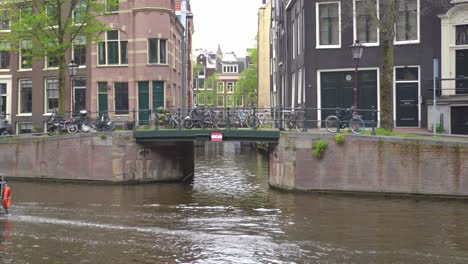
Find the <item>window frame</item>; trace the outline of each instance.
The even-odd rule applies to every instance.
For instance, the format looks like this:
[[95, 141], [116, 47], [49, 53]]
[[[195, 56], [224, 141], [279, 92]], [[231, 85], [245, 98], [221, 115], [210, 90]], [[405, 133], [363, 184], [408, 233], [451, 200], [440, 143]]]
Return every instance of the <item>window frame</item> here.
[[[33, 104], [32, 95], [32, 78], [26, 78], [22, 79], [19, 79], [18, 82], [18, 115], [16, 116], [32, 116], [32, 102]], [[22, 93], [23, 88], [22, 83], [24, 81], [29, 81], [31, 85], [30, 89], [31, 97], [30, 104], [31, 111], [29, 112], [23, 112], [22, 109], [22, 102], [23, 104]]]
[[54, 110], [55, 108], [53, 109], [49, 109], [49, 89], [49, 81], [55, 81], [57, 85], [57, 99], [56, 97], [57, 103], [57, 107], [56, 109], [58, 109], [59, 105], [59, 83], [59, 79], [54, 77], [50, 78], [45, 78], [44, 81], [44, 114], [49, 115], [47, 114], [51, 114]]
[[[148, 38], [147, 41], [147, 64], [150, 65], [169, 65], [168, 62], [168, 56], [167, 47], [168, 39], [162, 38]], [[154, 40], [157, 42], [156, 47], [157, 47], [156, 54], [153, 54], [156, 56], [157, 62], [151, 62], [151, 41]], [[165, 45], [164, 46], [165, 63], [161, 63], [162, 54], [161, 41], [164, 41]]]
[[[113, 88], [114, 96], [114, 101], [113, 99], [115, 114], [117, 116], [128, 116], [130, 112], [129, 106], [130, 108], [129, 101], [129, 82], [115, 82], [113, 83], [114, 89]], [[119, 84], [124, 84], [126, 85], [126, 89], [127, 101], [126, 100], [127, 109], [117, 109], [117, 99], [118, 99], [117, 95], [117, 91], [118, 87], [116, 86]], [[119, 89], [121, 88], [123, 87], [119, 87]]]
[[[11, 32], [11, 17], [6, 10], [0, 10], [0, 32]], [[8, 26], [5, 28], [2, 27], [6, 24]], [[5, 22], [6, 20], [6, 23]]]
[[224, 82], [217, 82], [217, 93], [220, 94], [224, 94], [225, 89], [225, 85]]
[[[128, 66], [128, 40], [122, 40], [121, 35], [121, 31], [117, 29], [112, 29], [104, 32], [105, 37], [103, 41], [101, 41], [97, 42], [97, 67], [117, 67]], [[109, 64], [109, 51], [108, 46], [109, 42], [117, 42], [117, 49], [118, 63], [114, 64]], [[117, 40], [108, 40], [108, 33], [114, 31], [115, 31], [118, 33]], [[101, 46], [102, 44], [104, 48], [105, 64], [101, 64], [100, 61]], [[123, 53], [122, 44], [125, 43], [126, 57], [125, 55], [126, 63], [122, 63], [123, 55], [122, 51]]]
[[[8, 50], [11, 46], [9, 43], [5, 42], [0, 42], [0, 47], [4, 46], [4, 50], [1, 50], [0, 48], [0, 72], [6, 72], [11, 70], [11, 61], [12, 55], [10, 51]], [[3, 57], [3, 61], [6, 62], [6, 67], [2, 68], [2, 59]], [[6, 54], [5, 58], [1, 55], [4, 54]]]
[[[353, 40], [358, 40], [357, 25], [357, 7], [356, 2], [361, 1], [366, 1], [364, 0], [353, 0]], [[376, 36], [376, 42], [363, 42], [359, 40], [362, 45], [367, 47], [378, 46], [380, 45], [380, 30], [378, 26], [376, 26], [376, 31], [377, 29]], [[376, 9], [377, 18], [380, 19], [380, 0], [375, 0], [376, 2]]]
[[[342, 38], [342, 29], [341, 8], [341, 1], [329, 1], [325, 2], [317, 2], [316, 5], [316, 49], [334, 49], [341, 48]], [[338, 44], [326, 45], [324, 45], [320, 44], [320, 5], [324, 5], [326, 4], [338, 4]]]
[[[226, 85], [226, 92], [230, 94], [234, 93], [235, 87], [235, 82], [227, 82]], [[231, 83], [231, 87], [230, 85]]]
[[[25, 49], [27, 48], [23, 48], [23, 43], [27, 43], [29, 42], [31, 46], [32, 46], [32, 41], [30, 40], [21, 40], [19, 46], [20, 44], [20, 47], [18, 55], [18, 65], [19, 71], [32, 71], [33, 63], [33, 58], [32, 54], [28, 56], [29, 60], [31, 61], [30, 63], [30, 67], [25, 68], [23, 65], [23, 49]], [[30, 49], [32, 53], [32, 47], [27, 49]]]
[[[75, 64], [77, 64], [79, 68], [86, 68], [87, 60], [87, 40], [85, 36], [76, 36], [72, 43], [71, 54], [71, 56]], [[80, 61], [77, 61], [75, 57], [75, 47], [77, 46], [84, 46], [84, 64], [79, 64]], [[81, 38], [84, 38], [84, 43], [82, 43], [76, 44], [77, 41], [80, 41]], [[128, 53], [128, 50], [127, 51]]]
[[[417, 3], [417, 8], [416, 10], [417, 14], [417, 18], [416, 22], [417, 24], [417, 28], [416, 33], [417, 35], [415, 40], [406, 40], [398, 41], [397, 38], [397, 23], [395, 22], [394, 26], [395, 34], [394, 41], [394, 45], [400, 45], [415, 44], [419, 44], [420, 42], [420, 27], [421, 29], [420, 16], [421, 8], [420, 4], [420, 0], [415, 0]], [[406, 1], [408, 0], [403, 0]]]
[[[105, 0], [105, 7], [106, 13], [118, 13], [120, 10], [120, 1], [118, 0]], [[116, 8], [116, 10], [113, 10], [112, 7]], [[113, 5], [112, 3], [115, 2], [117, 3]]]

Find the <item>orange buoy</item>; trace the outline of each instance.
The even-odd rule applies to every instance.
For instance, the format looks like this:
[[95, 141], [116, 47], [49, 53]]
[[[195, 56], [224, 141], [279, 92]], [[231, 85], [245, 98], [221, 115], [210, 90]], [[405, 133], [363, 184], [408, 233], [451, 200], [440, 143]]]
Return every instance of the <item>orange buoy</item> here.
[[11, 204], [11, 188], [8, 186], [6, 186], [3, 193], [3, 207], [6, 209], [10, 208]]

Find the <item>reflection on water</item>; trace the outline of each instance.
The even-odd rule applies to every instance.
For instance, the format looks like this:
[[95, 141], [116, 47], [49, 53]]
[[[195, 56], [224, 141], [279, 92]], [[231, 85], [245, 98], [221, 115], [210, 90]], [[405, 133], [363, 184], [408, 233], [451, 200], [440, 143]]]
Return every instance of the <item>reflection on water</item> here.
[[196, 147], [196, 176], [192, 184], [159, 184], [126, 186], [32, 182], [9, 182], [14, 191], [14, 203], [9, 216], [0, 216], [0, 263], [372, 263], [468, 263], [468, 208], [465, 201], [375, 197], [364, 197], [285, 193], [268, 189], [267, 159], [249, 146], [237, 144], [211, 144]]

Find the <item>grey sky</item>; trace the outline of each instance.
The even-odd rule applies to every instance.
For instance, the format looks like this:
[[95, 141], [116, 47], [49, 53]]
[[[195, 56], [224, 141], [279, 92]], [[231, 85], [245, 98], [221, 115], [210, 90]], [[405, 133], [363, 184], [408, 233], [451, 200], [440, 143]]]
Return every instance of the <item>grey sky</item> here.
[[216, 52], [218, 44], [220, 44], [223, 52], [235, 52], [238, 57], [244, 57], [246, 54], [246, 49], [251, 48], [255, 46], [255, 39], [258, 29], [258, 11], [262, 2], [261, 0], [192, 0], [190, 1], [194, 19], [195, 33], [193, 37], [193, 49], [201, 48]]

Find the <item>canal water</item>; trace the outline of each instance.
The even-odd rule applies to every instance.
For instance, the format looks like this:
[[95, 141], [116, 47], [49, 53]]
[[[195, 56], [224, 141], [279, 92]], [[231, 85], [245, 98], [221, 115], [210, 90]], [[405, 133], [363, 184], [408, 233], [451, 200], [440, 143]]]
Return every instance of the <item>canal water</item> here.
[[158, 184], [125, 186], [63, 183], [10, 181], [14, 191], [14, 203], [9, 216], [0, 216], [0, 263], [257, 263], [468, 263], [468, 201], [374, 196], [346, 196], [283, 192], [269, 189], [267, 158], [250, 146], [231, 143], [196, 146], [196, 175], [192, 184]]

